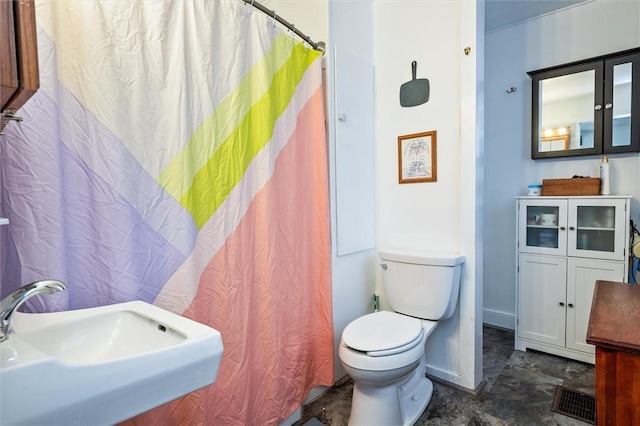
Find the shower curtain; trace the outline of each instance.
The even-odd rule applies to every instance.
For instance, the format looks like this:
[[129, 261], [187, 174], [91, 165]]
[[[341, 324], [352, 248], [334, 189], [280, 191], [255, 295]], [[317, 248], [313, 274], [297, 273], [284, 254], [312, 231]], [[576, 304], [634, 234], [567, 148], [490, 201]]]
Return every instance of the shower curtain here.
[[224, 352], [216, 383], [129, 421], [133, 424], [267, 425], [280, 423], [298, 407], [313, 386], [333, 383], [333, 347], [327, 158], [320, 55], [277, 26], [274, 20], [240, 1], [92, 1], [36, 1], [41, 88], [19, 112], [25, 121], [9, 124], [0, 142], [0, 216], [9, 218], [10, 225], [1, 227], [1, 296], [29, 282], [45, 278], [65, 280], [69, 291], [29, 300], [27, 310], [42, 311], [77, 309], [141, 299], [216, 328], [223, 336]]

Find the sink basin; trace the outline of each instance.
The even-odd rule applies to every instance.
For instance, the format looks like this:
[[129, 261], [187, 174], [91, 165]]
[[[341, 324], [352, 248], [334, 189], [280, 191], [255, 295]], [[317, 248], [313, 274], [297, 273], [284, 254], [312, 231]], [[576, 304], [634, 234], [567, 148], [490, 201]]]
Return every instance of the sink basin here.
[[112, 424], [122, 421], [215, 382], [223, 349], [220, 333], [211, 328], [144, 302], [136, 301], [89, 309], [41, 314], [15, 313], [12, 320], [12, 330], [8, 340], [0, 344], [0, 424], [10, 425]]
[[87, 319], [78, 319], [64, 322], [35, 330], [20, 333], [21, 338], [37, 349], [63, 362], [70, 364], [87, 364], [115, 360], [177, 345], [184, 341], [187, 337], [182, 333], [172, 329], [151, 318], [143, 316], [133, 310], [118, 310], [94, 315]]

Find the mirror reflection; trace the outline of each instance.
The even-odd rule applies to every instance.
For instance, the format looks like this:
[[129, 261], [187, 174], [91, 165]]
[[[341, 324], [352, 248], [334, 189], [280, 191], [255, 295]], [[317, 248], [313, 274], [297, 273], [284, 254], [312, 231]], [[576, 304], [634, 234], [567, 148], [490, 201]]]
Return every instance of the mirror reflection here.
[[545, 128], [541, 136], [540, 149], [541, 152], [556, 151], [561, 150], [566, 150], [570, 148], [570, 126], [561, 126], [559, 127], [549, 127]]
[[613, 108], [612, 146], [626, 146], [631, 144], [631, 110], [632, 100], [631, 96], [632, 90], [632, 62], [616, 65], [615, 64], [613, 73], [614, 77], [613, 105], [606, 104], [605, 108]]
[[[540, 81], [540, 132], [539, 151], [543, 152], [576, 149], [593, 148], [594, 144], [595, 88], [595, 69], [546, 79]], [[563, 143], [558, 142], [561, 131], [564, 135]], [[555, 136], [557, 139], [548, 139]]]

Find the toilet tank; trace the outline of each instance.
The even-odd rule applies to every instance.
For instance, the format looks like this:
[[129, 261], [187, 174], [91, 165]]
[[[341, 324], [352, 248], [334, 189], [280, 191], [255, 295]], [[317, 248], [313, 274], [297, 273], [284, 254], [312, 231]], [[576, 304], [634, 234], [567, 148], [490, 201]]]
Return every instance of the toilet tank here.
[[459, 292], [462, 265], [465, 259], [462, 255], [412, 250], [391, 250], [378, 252], [381, 259], [384, 292], [390, 306], [396, 312], [416, 317], [435, 321], [451, 317], [456, 309]]

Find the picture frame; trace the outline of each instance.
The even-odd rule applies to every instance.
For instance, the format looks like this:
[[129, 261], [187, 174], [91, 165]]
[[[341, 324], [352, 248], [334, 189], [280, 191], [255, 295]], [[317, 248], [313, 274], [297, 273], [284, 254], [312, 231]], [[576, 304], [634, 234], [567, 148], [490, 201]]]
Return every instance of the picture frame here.
[[400, 136], [398, 138], [398, 170], [399, 184], [430, 182], [437, 182], [437, 133], [436, 130]]

